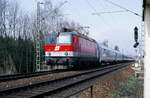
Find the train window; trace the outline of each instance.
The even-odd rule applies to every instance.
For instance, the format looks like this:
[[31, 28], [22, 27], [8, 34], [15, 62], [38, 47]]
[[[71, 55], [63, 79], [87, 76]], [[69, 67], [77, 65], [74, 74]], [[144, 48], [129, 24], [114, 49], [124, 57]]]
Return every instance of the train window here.
[[72, 38], [71, 34], [62, 34], [64, 33], [60, 34], [59, 35], [57, 38], [57, 44], [71, 44], [72, 42]]
[[45, 40], [46, 44], [56, 44], [56, 35], [52, 34], [46, 37], [46, 42]]

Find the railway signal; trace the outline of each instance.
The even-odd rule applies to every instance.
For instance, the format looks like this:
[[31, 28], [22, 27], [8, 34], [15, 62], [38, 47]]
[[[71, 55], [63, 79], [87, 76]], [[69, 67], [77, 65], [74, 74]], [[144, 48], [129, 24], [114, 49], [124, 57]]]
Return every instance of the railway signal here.
[[136, 26], [134, 29], [134, 39], [136, 43], [132, 46], [135, 48], [137, 48], [138, 44], [139, 46], [138, 37], [138, 28]]
[[136, 48], [139, 44], [139, 42], [136, 42], [133, 47]]
[[134, 29], [134, 37], [136, 44], [138, 41], [138, 28], [136, 26]]

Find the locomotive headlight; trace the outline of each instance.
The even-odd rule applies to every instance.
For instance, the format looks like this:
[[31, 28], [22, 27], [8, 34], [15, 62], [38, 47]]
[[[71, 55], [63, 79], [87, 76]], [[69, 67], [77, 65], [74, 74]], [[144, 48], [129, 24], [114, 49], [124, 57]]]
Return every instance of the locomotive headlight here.
[[46, 52], [45, 55], [48, 56], [48, 52]]
[[68, 52], [65, 52], [65, 56], [68, 56]]

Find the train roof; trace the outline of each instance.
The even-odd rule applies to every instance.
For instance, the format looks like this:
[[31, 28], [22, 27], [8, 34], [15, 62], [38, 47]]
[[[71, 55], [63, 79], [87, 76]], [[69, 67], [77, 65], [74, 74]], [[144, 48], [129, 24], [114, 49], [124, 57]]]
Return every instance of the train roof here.
[[96, 42], [96, 40], [94, 40], [94, 39], [87, 36], [81, 33], [74, 31], [72, 32], [59, 32], [61, 35], [61, 33], [66, 34], [64, 33], [69, 34], [71, 34], [79, 36], [91, 41]]
[[122, 53], [119, 51], [117, 51], [108, 47], [104, 46], [103, 44], [99, 43], [99, 47], [100, 47], [104, 49], [109, 50], [122, 55], [126, 57], [134, 58], [132, 56], [126, 55]]
[[108, 47], [104, 46], [103, 44], [99, 43], [99, 47], [103, 48], [104, 49], [109, 50], [115, 52], [119, 54], [123, 54], [119, 51], [117, 51]]
[[82, 37], [86, 39], [94, 42], [97, 43], [96, 40], [95, 40], [92, 38], [88, 37], [88, 36], [78, 32], [74, 31], [70, 32], [61, 32], [55, 33], [57, 32], [48, 34], [45, 36], [57, 36], [57, 34], [71, 34], [76, 35]]

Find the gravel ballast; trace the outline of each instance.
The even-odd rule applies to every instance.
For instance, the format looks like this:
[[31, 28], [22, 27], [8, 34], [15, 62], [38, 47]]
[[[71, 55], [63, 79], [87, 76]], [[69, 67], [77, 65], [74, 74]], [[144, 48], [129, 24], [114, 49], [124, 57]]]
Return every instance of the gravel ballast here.
[[[76, 86], [63, 91], [58, 93], [59, 94], [55, 94], [51, 96], [47, 96], [46, 98], [60, 98], [62, 96], [67, 96], [65, 95], [70, 94], [74, 91], [79, 89], [83, 87], [85, 87], [89, 85], [93, 85], [93, 98], [124, 98], [124, 97], [116, 97], [116, 95], [115, 97], [116, 91], [117, 93], [120, 88], [120, 84], [123, 83], [127, 83], [129, 78], [134, 76], [134, 72], [131, 67], [132, 66], [128, 66], [124, 68], [119, 70], [116, 72], [112, 72], [111, 74], [98, 78], [86, 82]], [[137, 80], [136, 86], [135, 84], [132, 90], [133, 93], [130, 92], [130, 96], [128, 93], [129, 96], [125, 96], [125, 97], [126, 98], [144, 98], [142, 97], [143, 95], [143, 82]], [[90, 88], [86, 90], [79, 93], [75, 95], [70, 97], [71, 98], [90, 98], [91, 94], [90, 96]]]

